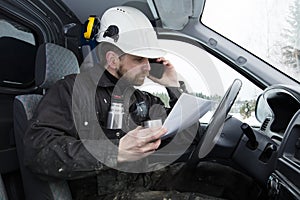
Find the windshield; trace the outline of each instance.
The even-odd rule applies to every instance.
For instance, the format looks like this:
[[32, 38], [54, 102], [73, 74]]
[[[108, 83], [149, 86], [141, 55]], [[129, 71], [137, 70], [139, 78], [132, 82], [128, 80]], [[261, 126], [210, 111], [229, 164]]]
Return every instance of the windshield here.
[[202, 23], [254, 54], [272, 65], [281, 71], [294, 78], [299, 82], [300, 80], [300, 1], [296, 0], [242, 0], [228, 0], [224, 1], [216, 0], [208, 0], [205, 5], [202, 18], [201, 19]]

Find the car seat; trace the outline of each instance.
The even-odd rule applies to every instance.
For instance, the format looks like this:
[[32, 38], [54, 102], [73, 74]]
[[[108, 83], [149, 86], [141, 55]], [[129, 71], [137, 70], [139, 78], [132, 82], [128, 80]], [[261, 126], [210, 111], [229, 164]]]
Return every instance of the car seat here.
[[[35, 109], [42, 97], [40, 94], [27, 94], [25, 95], [19, 95], [15, 97], [14, 104], [14, 129], [17, 151], [20, 165], [20, 169], [23, 181], [25, 197], [29, 200], [41, 200], [45, 199], [62, 200], [71, 200], [72, 198], [67, 181], [58, 181], [48, 182], [40, 179], [27, 168], [24, 165], [24, 152], [23, 154], [24, 147], [23, 140], [24, 134], [28, 126]], [[44, 90], [49, 88], [58, 80], [69, 74], [79, 73], [79, 65], [76, 57], [72, 51], [58, 45], [50, 43], [45, 43], [38, 48], [35, 67], [35, 76], [36, 86]]]

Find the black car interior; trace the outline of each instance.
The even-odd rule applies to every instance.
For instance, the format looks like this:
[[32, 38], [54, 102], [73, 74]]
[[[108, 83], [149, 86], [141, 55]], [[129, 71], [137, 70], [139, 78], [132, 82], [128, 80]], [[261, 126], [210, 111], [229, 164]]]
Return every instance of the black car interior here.
[[[83, 40], [81, 33], [84, 29], [83, 25], [72, 12], [60, 1], [12, 1], [2, 0], [0, 4], [1, 15], [9, 16], [14, 21], [21, 22], [32, 30], [37, 44], [32, 44], [11, 36], [0, 36], [0, 150], [0, 200], [13, 200], [26, 199], [31, 200], [54, 199], [61, 199], [68, 200], [72, 199], [67, 181], [58, 181], [48, 182], [40, 180], [25, 167], [23, 161], [23, 144], [22, 139], [31, 117], [44, 92], [56, 81], [68, 74], [79, 73], [79, 63], [81, 71], [92, 67], [97, 60], [94, 49], [95, 44], [90, 41]], [[230, 199], [254, 199], [267, 200], [271, 199], [286, 200], [293, 200], [300, 199], [300, 139], [300, 88], [287, 85], [274, 85], [266, 88], [257, 100], [256, 111], [256, 117], [263, 124], [259, 127], [251, 127], [231, 115], [227, 115], [215, 146], [205, 157], [197, 158], [199, 172], [201, 190], [204, 194], [213, 195]], [[141, 9], [152, 15], [146, 3], [134, 1], [130, 2], [124, 1], [128, 5], [136, 5]], [[182, 191], [187, 191], [194, 187], [185, 182], [182, 187]], [[196, 177], [194, 171], [190, 172], [191, 179]], [[207, 124], [202, 124], [202, 129], [207, 130]], [[169, 39], [176, 38], [170, 34]], [[169, 38], [166, 33], [163, 38]], [[227, 59], [222, 61], [230, 63]], [[25, 8], [31, 8], [30, 12]], [[187, 42], [192, 40], [187, 38]], [[173, 181], [171, 176], [169, 181]]]

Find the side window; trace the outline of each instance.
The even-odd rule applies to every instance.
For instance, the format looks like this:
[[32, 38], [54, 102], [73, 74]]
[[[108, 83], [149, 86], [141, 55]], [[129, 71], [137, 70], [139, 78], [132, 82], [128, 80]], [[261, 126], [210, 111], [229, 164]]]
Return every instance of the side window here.
[[0, 75], [0, 86], [4, 87], [17, 88], [24, 88], [30, 86], [34, 81], [34, 70], [35, 60], [37, 49], [35, 41], [34, 35], [30, 29], [18, 23], [4, 18], [0, 16]]
[[252, 126], [256, 127], [260, 127], [260, 122], [258, 122], [255, 116], [255, 111], [256, 101], [258, 97], [263, 91], [243, 76], [223, 62], [211, 55], [210, 56], [220, 76], [222, 83], [224, 86], [224, 90], [226, 91], [232, 83], [234, 79], [240, 79], [242, 82], [242, 87], [229, 113], [236, 118]]
[[[230, 112], [230, 114], [242, 121], [247, 123], [252, 126], [258, 126], [261, 124], [256, 120], [255, 111], [256, 100], [262, 90], [226, 64], [202, 49], [193, 45], [179, 41], [169, 40], [161, 40], [161, 44], [169, 53], [165, 56], [174, 66], [177, 72], [179, 80], [184, 81], [187, 90], [190, 94], [216, 102], [215, 107], [200, 119], [200, 123], [207, 123], [209, 122], [216, 107], [228, 88], [233, 83], [234, 79], [240, 79], [243, 84], [240, 92]], [[140, 89], [145, 90], [161, 98], [168, 107], [168, 97], [167, 92], [165, 88], [148, 80]]]

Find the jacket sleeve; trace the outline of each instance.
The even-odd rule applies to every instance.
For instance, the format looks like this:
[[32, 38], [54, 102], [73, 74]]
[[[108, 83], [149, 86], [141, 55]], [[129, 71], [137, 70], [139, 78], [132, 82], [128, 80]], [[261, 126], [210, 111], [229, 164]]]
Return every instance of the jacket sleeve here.
[[183, 81], [179, 81], [180, 87], [166, 87], [168, 94], [170, 98], [169, 103], [170, 107], [173, 108], [173, 107], [176, 103], [178, 99], [182, 93], [187, 93], [186, 86], [185, 88], [185, 83]]
[[[50, 89], [41, 101], [29, 125], [24, 137], [25, 155], [24, 162], [30, 169], [32, 171], [45, 179], [57, 178], [66, 179], [75, 179], [95, 175], [101, 170], [108, 169], [103, 163], [111, 167], [115, 166], [117, 164], [118, 140], [114, 140], [111, 144], [106, 141], [89, 139], [80, 139], [74, 123], [72, 111], [72, 88], [65, 82], [61, 81]], [[90, 148], [94, 150], [92, 154]], [[88, 144], [89, 148], [86, 148]]]

